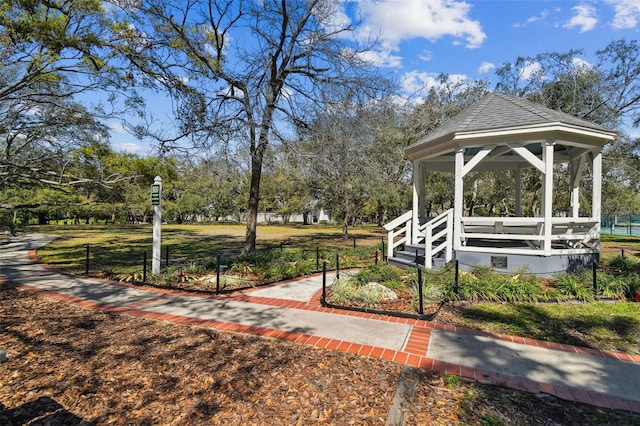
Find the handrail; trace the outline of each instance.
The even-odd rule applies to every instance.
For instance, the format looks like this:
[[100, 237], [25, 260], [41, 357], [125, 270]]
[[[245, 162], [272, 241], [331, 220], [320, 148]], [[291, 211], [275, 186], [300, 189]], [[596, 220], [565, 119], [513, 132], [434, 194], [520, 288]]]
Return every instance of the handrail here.
[[[383, 226], [388, 232], [387, 258], [393, 257], [395, 248], [401, 245], [414, 244], [421, 244], [424, 240], [425, 248], [425, 267], [431, 268], [431, 261], [427, 261], [440, 252], [445, 250], [445, 261], [449, 262], [452, 258], [453, 210], [451, 209], [434, 218], [424, 224], [417, 227], [415, 231], [416, 235], [412, 235], [413, 227], [413, 212], [409, 211]], [[433, 242], [445, 237], [445, 241], [436, 247], [432, 247]], [[446, 223], [444, 230], [439, 228]]]
[[[453, 209], [449, 209], [431, 220], [420, 227], [420, 230], [424, 229], [424, 234], [425, 260], [424, 267], [431, 270], [432, 264], [431, 259], [441, 251], [445, 251], [445, 263], [452, 261], [453, 219]], [[445, 237], [445, 241], [434, 248], [433, 245], [434, 241], [438, 241], [441, 237]], [[439, 231], [434, 235], [434, 230], [438, 229], [442, 224], [446, 224], [444, 229]]]
[[[383, 226], [388, 232], [387, 258], [393, 257], [395, 248], [403, 244], [411, 243], [411, 230], [413, 214], [411, 210], [407, 212]], [[395, 238], [399, 236], [403, 236], [399, 239]], [[399, 230], [395, 229], [401, 227]]]
[[396, 228], [401, 225], [404, 225], [407, 221], [412, 219], [412, 212], [413, 211], [409, 210], [402, 215], [388, 223], [382, 226], [388, 231], [390, 231]]

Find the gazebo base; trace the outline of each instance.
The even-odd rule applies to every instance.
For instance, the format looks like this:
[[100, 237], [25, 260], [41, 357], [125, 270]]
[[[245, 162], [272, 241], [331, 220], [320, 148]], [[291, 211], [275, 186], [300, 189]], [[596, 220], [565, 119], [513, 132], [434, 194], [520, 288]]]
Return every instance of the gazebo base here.
[[530, 272], [538, 276], [546, 278], [551, 278], [558, 273], [569, 272], [576, 272], [584, 268], [591, 268], [594, 262], [599, 262], [599, 252], [580, 254], [555, 254], [548, 256], [517, 254], [493, 253], [489, 247], [486, 251], [480, 252], [460, 250], [454, 250], [454, 258], [458, 260], [460, 269], [468, 270], [475, 266], [491, 266], [496, 272], [503, 273], [515, 273], [525, 268]]

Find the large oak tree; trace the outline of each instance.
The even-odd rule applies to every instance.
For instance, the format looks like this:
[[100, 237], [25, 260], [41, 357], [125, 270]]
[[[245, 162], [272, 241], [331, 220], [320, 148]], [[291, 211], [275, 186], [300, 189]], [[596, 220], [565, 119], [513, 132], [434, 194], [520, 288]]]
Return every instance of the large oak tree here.
[[162, 0], [142, 0], [138, 2], [121, 2], [120, 15], [127, 14], [117, 29], [122, 40], [122, 52], [128, 57], [137, 73], [134, 78], [161, 86], [171, 94], [178, 125], [171, 130], [138, 128], [143, 136], [155, 136], [165, 150], [185, 148], [192, 154], [194, 149], [208, 150], [213, 144], [225, 143], [246, 149], [251, 177], [247, 209], [247, 223], [244, 253], [255, 250], [257, 217], [260, 198], [260, 185], [266, 150], [271, 142], [283, 140], [295, 127], [306, 126], [308, 106], [331, 101], [326, 95], [328, 87], [338, 87], [340, 92], [357, 92], [382, 88], [372, 69], [362, 60], [360, 44], [355, 41], [354, 26], [340, 10], [341, 2], [333, 0], [275, 0], [253, 1], [220, 0], [173, 2]]

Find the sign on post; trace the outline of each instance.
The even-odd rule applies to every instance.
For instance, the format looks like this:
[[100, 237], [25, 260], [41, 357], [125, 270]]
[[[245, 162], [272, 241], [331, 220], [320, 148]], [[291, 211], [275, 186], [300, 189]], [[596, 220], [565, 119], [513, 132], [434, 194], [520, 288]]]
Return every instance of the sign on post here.
[[153, 206], [160, 205], [161, 185], [155, 183], [151, 185], [151, 203]]
[[152, 261], [152, 273], [156, 275], [160, 273], [161, 249], [161, 203], [162, 181], [161, 176], [156, 176], [154, 182], [151, 186], [151, 202], [154, 207], [153, 226], [153, 238]]

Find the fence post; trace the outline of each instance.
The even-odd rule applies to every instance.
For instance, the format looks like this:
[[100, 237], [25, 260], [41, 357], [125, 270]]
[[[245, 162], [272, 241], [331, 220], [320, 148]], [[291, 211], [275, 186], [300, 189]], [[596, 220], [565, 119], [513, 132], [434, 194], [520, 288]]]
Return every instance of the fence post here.
[[422, 270], [423, 269], [418, 266], [418, 284], [419, 304], [419, 315], [423, 315], [424, 312], [423, 307], [423, 281]]
[[322, 288], [322, 294], [321, 303], [324, 307], [326, 304], [326, 270], [327, 264], [325, 260], [323, 263], [323, 269]]
[[593, 288], [593, 292], [594, 298], [597, 297], [597, 263], [594, 261], [592, 264], [592, 274]]
[[320, 257], [319, 252], [319, 246], [317, 246], [316, 249], [316, 270], [318, 270], [320, 269], [319, 260]]
[[353, 237], [353, 248], [356, 249], [356, 237]]
[[382, 247], [382, 256], [384, 262], [385, 259], [385, 246], [384, 237], [381, 237]]
[[219, 294], [220, 292], [220, 263], [221, 257], [219, 253], [216, 256], [216, 294]]
[[458, 296], [459, 288], [459, 262], [456, 258], [455, 263], [455, 272], [454, 289], [454, 293], [456, 296], [457, 297]]
[[622, 248], [621, 251], [621, 257], [624, 258], [625, 256], [624, 248]]
[[336, 254], [336, 279], [339, 279], [340, 275], [339, 260], [339, 254]]
[[280, 251], [283, 252], [283, 246], [284, 244], [281, 240], [280, 245]]
[[166, 248], [166, 261], [165, 261], [167, 269], [169, 266], [169, 245], [167, 245]]
[[375, 264], [377, 267], [378, 263], [378, 250], [376, 250], [375, 253]]
[[143, 283], [146, 283], [147, 277], [147, 254], [146, 249], [143, 253]]
[[85, 266], [85, 275], [89, 275], [90, 263], [89, 265], [90, 259], [89, 261], [90, 255], [90, 248], [89, 244], [86, 244], [85, 247], [86, 247]]

